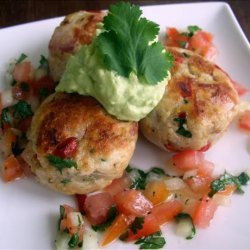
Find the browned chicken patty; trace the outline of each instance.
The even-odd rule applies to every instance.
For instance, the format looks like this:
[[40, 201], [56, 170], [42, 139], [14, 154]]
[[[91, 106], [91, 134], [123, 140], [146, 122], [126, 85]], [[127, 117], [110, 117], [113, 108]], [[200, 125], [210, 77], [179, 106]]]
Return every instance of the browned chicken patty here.
[[[41, 183], [57, 191], [67, 194], [82, 194], [95, 191], [101, 189], [111, 183], [113, 179], [118, 178], [122, 175], [130, 160], [134, 151], [138, 133], [138, 124], [135, 122], [122, 122], [109, 115], [95, 99], [74, 94], [56, 93], [47, 98], [42, 104], [36, 112], [33, 118], [30, 132], [28, 136], [30, 141], [26, 150], [30, 152], [31, 157], [29, 163], [33, 172]], [[69, 141], [73, 138], [77, 145], [75, 150], [69, 155], [66, 154], [73, 148], [65, 147], [65, 142]], [[60, 160], [75, 162], [76, 166], [65, 166]], [[66, 155], [58, 157], [58, 150], [63, 148]]]
[[94, 12], [78, 11], [67, 16], [55, 30], [50, 41], [49, 46], [49, 59], [50, 73], [54, 81], [59, 81], [65, 69], [67, 61], [71, 55], [76, 53], [82, 45], [86, 45], [90, 44], [95, 37], [98, 23], [102, 22], [104, 14], [100, 12]]
[[230, 123], [237, 113], [237, 105], [239, 101], [238, 95], [234, 88], [230, 79], [226, 73], [221, 70], [218, 66], [206, 60], [200, 56], [194, 53], [184, 49], [174, 48], [168, 48], [174, 57], [174, 65], [171, 71], [172, 78], [166, 87], [165, 93], [162, 99], [155, 109], [145, 118], [140, 121], [139, 126], [140, 130], [148, 140], [161, 148], [165, 150], [181, 151], [190, 149], [197, 150], [206, 150], [225, 132]]

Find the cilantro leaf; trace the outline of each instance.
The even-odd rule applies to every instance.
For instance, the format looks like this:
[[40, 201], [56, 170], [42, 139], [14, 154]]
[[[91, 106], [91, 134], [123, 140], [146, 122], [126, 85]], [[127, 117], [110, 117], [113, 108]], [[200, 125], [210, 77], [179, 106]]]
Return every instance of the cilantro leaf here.
[[188, 31], [189, 31], [188, 36], [191, 37], [195, 34], [193, 33], [197, 33], [195, 32], [202, 30], [201, 28], [196, 25], [191, 25], [187, 27]]
[[55, 167], [62, 173], [62, 170], [65, 168], [70, 168], [72, 167], [77, 168], [77, 163], [74, 161], [70, 159], [63, 159], [53, 155], [48, 155], [47, 158], [50, 164], [51, 164]]
[[163, 247], [166, 243], [165, 239], [162, 236], [161, 231], [159, 231], [153, 234], [142, 238], [136, 241], [135, 244], [140, 244], [140, 249], [158, 249], [163, 248]]
[[187, 231], [188, 235], [186, 237], [186, 239], [193, 239], [193, 237], [194, 237], [196, 233], [196, 229], [193, 223], [193, 219], [192, 218], [189, 214], [185, 213], [179, 213], [179, 214], [175, 216], [175, 221], [176, 219], [177, 225], [184, 227], [183, 226], [184, 224], [186, 229], [187, 227], [187, 223], [190, 227], [190, 229], [188, 233]]
[[11, 121], [11, 118], [9, 112], [9, 108], [5, 108], [2, 110], [1, 117], [1, 128], [3, 129], [5, 124], [6, 124], [10, 125]]
[[165, 171], [161, 168], [155, 167], [154, 167], [150, 169], [149, 174], [150, 172], [160, 175], [166, 175]]
[[49, 65], [48, 60], [45, 56], [41, 55], [40, 54], [40, 59], [39, 64], [40, 62], [39, 68], [42, 68], [47, 70], [48, 73], [49, 69]]
[[76, 233], [72, 235], [69, 242], [68, 241], [68, 246], [71, 248], [73, 248], [77, 246], [79, 242], [79, 237], [77, 233]]
[[33, 113], [31, 109], [31, 105], [26, 102], [27, 101], [21, 100], [20, 101], [12, 106], [14, 111], [13, 112], [13, 117], [16, 119], [23, 119], [25, 118], [33, 115]]
[[133, 5], [129, 3], [121, 2], [110, 6], [109, 11], [103, 22], [105, 31], [96, 38], [96, 45], [99, 50], [100, 54], [103, 58], [104, 65], [108, 70], [112, 70], [116, 72], [120, 75], [128, 78], [131, 72], [135, 73], [139, 79], [143, 79], [149, 84], [156, 84], [168, 76], [168, 71], [172, 65], [173, 59], [170, 54], [165, 52], [164, 48], [160, 42], [152, 42], [157, 36], [159, 32], [159, 26], [155, 23], [141, 17], [142, 13], [138, 6]]
[[92, 225], [92, 229], [95, 231], [105, 231], [107, 227], [109, 227], [112, 223], [116, 217], [118, 213], [117, 208], [114, 206], [112, 206], [109, 210], [108, 212], [107, 219], [105, 222], [99, 225]]
[[250, 179], [248, 175], [244, 172], [243, 172], [238, 176], [234, 176], [226, 172], [220, 178], [215, 180], [211, 182], [210, 187], [211, 191], [210, 189], [209, 196], [211, 197], [217, 192], [225, 190], [225, 188], [229, 185], [235, 185], [237, 189], [238, 192], [243, 193], [245, 192], [242, 190], [242, 186], [247, 185]]
[[183, 136], [184, 137], [188, 138], [192, 138], [192, 133], [186, 129], [185, 130], [184, 124], [188, 123], [187, 122], [187, 121], [186, 117], [177, 117], [179, 118], [174, 118], [174, 121], [177, 122], [178, 122], [179, 126], [177, 130], [176, 129], [176, 133]]
[[134, 234], [138, 233], [136, 232], [143, 228], [144, 221], [144, 217], [136, 217], [133, 222], [130, 226], [129, 228], [130, 228], [133, 233]]
[[139, 169], [133, 168], [132, 169], [129, 165], [126, 170], [129, 175], [129, 176], [131, 180], [131, 184], [130, 188], [133, 189], [139, 189], [144, 190], [146, 186], [147, 177], [147, 173]]
[[27, 58], [27, 55], [23, 53], [22, 53], [18, 59], [17, 58], [16, 64], [19, 64], [20, 63]]

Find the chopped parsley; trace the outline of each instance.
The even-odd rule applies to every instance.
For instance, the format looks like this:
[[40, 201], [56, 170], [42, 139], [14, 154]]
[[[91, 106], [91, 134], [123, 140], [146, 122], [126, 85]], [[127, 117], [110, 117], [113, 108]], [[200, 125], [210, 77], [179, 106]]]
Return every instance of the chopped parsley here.
[[114, 206], [112, 206], [109, 210], [107, 216], [107, 220], [103, 223], [99, 225], [92, 225], [92, 229], [95, 231], [105, 231], [107, 227], [109, 227], [112, 223], [118, 214], [117, 208]]
[[182, 48], [186, 48], [187, 42], [185, 41], [178, 41], [179, 46]]
[[139, 249], [158, 249], [163, 248], [166, 243], [165, 239], [162, 236], [162, 235], [161, 231], [159, 231], [153, 234], [142, 238], [136, 241], [135, 244], [141, 245]]
[[56, 168], [62, 173], [62, 170], [66, 168], [70, 168], [72, 167], [77, 168], [77, 164], [74, 160], [70, 159], [63, 159], [53, 155], [48, 155], [47, 158], [50, 164], [51, 164]]
[[20, 63], [27, 58], [27, 55], [23, 53], [22, 53], [18, 59], [16, 60], [16, 64], [19, 64]]
[[241, 187], [247, 185], [250, 179], [250, 177], [244, 172], [243, 172], [238, 176], [234, 176], [226, 172], [220, 177], [220, 178], [211, 182], [210, 187], [211, 191], [210, 189], [209, 196], [211, 197], [218, 192], [221, 191], [225, 190], [226, 187], [230, 185], [235, 185], [239, 193], [244, 193], [244, 192]]
[[179, 118], [174, 118], [174, 121], [178, 123], [179, 125], [178, 130], [177, 128], [176, 133], [184, 137], [188, 138], [192, 138], [192, 133], [186, 129], [185, 130], [184, 124], [187, 124], [187, 120], [186, 117], [177, 117]]
[[108, 70], [112, 70], [116, 72], [120, 75], [128, 78], [131, 72], [135, 73], [139, 79], [143, 79], [149, 84], [156, 84], [168, 76], [168, 71], [172, 66], [173, 62], [173, 58], [171, 54], [165, 51], [163, 45], [158, 41], [153, 41], [157, 38], [159, 31], [159, 25], [142, 17], [141, 18], [142, 12], [138, 6], [125, 2], [119, 2], [119, 3], [111, 5], [107, 16], [105, 16], [103, 21], [104, 27], [104, 31], [96, 39], [96, 45], [103, 59], [104, 65]]
[[29, 84], [28, 84], [25, 82], [21, 82], [20, 85], [21, 90], [25, 92], [28, 92], [29, 90]]
[[32, 116], [33, 114], [31, 107], [32, 106], [25, 101], [24, 100], [20, 100], [20, 101], [12, 106], [14, 111], [13, 112], [13, 117], [16, 119], [23, 119], [27, 117]]
[[203, 30], [201, 28], [196, 25], [191, 25], [187, 27], [188, 31], [188, 36], [191, 37], [198, 31]]
[[49, 95], [49, 91], [48, 88], [44, 87], [42, 87], [39, 91], [39, 96], [42, 98], [44, 98], [48, 96]]
[[39, 68], [42, 68], [47, 70], [48, 72], [49, 70], [49, 64], [47, 58], [45, 56], [41, 55], [40, 58], [39, 64], [40, 62]]
[[131, 168], [130, 166], [126, 168], [127, 173], [129, 173], [129, 176], [131, 180], [131, 184], [130, 188], [133, 189], [139, 189], [144, 190], [146, 186], [147, 175], [148, 174], [143, 171], [139, 169]]
[[161, 168], [155, 167], [154, 167], [150, 169], [149, 174], [150, 172], [160, 175], [166, 175], [165, 171]]
[[139, 231], [139, 230], [143, 228], [144, 221], [144, 217], [136, 217], [133, 222], [130, 226], [129, 228], [130, 228], [134, 235], [135, 234]]
[[79, 238], [77, 233], [76, 233], [72, 235], [69, 242], [68, 241], [68, 246], [71, 248], [73, 248], [77, 246], [79, 242]]
[[[177, 224], [186, 223], [184, 224], [188, 223], [191, 227], [191, 230], [189, 234], [190, 235], [187, 235], [186, 239], [193, 239], [194, 235], [195, 237], [196, 231], [195, 226], [194, 226], [192, 218], [189, 214], [185, 213], [179, 213], [179, 214], [175, 216], [175, 221], [176, 219]], [[186, 202], [185, 203], [186, 205]]]
[[9, 107], [5, 108], [2, 110], [1, 117], [1, 128], [3, 129], [5, 124], [11, 125], [10, 124], [11, 122], [11, 118], [9, 112], [9, 108], [7, 108]]
[[67, 179], [64, 179], [60, 182], [65, 185], [71, 182], [71, 180], [66, 178]]

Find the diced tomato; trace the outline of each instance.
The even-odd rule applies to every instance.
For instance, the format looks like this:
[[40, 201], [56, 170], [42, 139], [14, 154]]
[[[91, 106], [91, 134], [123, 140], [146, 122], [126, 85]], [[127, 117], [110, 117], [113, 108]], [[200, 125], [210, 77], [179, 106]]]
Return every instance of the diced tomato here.
[[114, 240], [116, 239], [124, 233], [125, 233], [129, 226], [130, 222], [127, 217], [123, 214], [119, 214], [115, 219], [111, 225], [106, 231], [104, 236], [101, 242], [101, 246], [104, 246], [110, 243]]
[[33, 66], [32, 68], [31, 62], [25, 61], [15, 65], [13, 72], [13, 78], [18, 82], [28, 82], [32, 79], [34, 71]]
[[10, 155], [7, 159], [4, 160], [3, 165], [3, 171], [2, 175], [3, 179], [5, 182], [9, 182], [17, 179], [23, 176], [23, 170], [20, 164], [14, 155]]
[[188, 36], [184, 35], [180, 33], [179, 32], [176, 28], [168, 28], [167, 31], [167, 35], [166, 46], [179, 47], [185, 48], [187, 45], [189, 39]]
[[192, 190], [199, 193], [204, 194], [208, 193], [210, 186], [211, 181], [213, 180], [211, 176], [214, 168], [214, 164], [208, 161], [204, 161], [198, 168], [196, 176], [191, 177], [186, 179], [185, 181]]
[[211, 199], [205, 196], [201, 201], [194, 214], [193, 220], [194, 224], [195, 225], [199, 227], [204, 228], [208, 227], [210, 224], [210, 222], [214, 216], [215, 210], [216, 212], [217, 207], [216, 203]]
[[53, 155], [57, 156], [64, 159], [65, 158], [73, 156], [77, 149], [78, 144], [77, 139], [78, 138], [73, 137], [69, 137], [57, 145], [54, 151], [53, 150]]
[[248, 132], [250, 132], [250, 111], [246, 111], [240, 116], [239, 121], [239, 127], [243, 129]]
[[144, 222], [142, 226], [142, 229], [140, 229], [134, 234], [131, 229], [128, 232], [128, 236], [127, 241], [133, 241], [138, 239], [152, 234], [155, 233], [160, 230], [160, 225], [159, 225], [157, 220], [153, 214], [149, 214], [145, 217], [144, 218]]
[[188, 170], [197, 168], [204, 160], [204, 155], [202, 152], [191, 150], [186, 150], [188, 151], [183, 151], [174, 155], [172, 158], [173, 165], [177, 168], [183, 170]]
[[16, 134], [15, 134], [13, 129], [12, 128], [8, 128], [8, 129], [4, 131], [3, 138], [3, 151], [5, 156], [7, 156], [11, 154], [12, 154], [12, 149], [13, 145], [17, 142], [17, 138], [18, 138]]
[[32, 86], [34, 94], [34, 95], [39, 96], [41, 96], [41, 90], [45, 90], [46, 91], [48, 95], [54, 92], [55, 87], [56, 85], [55, 83], [50, 76], [44, 76], [38, 80], [34, 82], [33, 82]]
[[82, 213], [86, 212], [84, 210], [85, 203], [87, 196], [88, 195], [82, 194], [76, 194], [77, 204], [78, 202], [78, 207], [80, 212]]
[[193, 96], [192, 95], [192, 85], [189, 80], [185, 80], [187, 81], [182, 81], [178, 83], [178, 86], [180, 90], [181, 94], [181, 96], [184, 98]]
[[88, 196], [87, 197], [85, 201], [84, 208], [84, 210], [88, 219], [92, 225], [97, 225], [102, 223], [106, 221], [108, 213], [108, 212], [114, 203], [112, 198], [110, 194], [106, 192], [101, 192], [103, 193], [99, 193]]
[[[188, 49], [193, 50], [197, 53], [209, 59], [215, 56], [216, 51], [214, 50], [215, 49], [212, 44], [212, 41], [213, 37], [210, 33], [202, 31], [198, 31], [190, 38], [189, 42]], [[212, 49], [210, 48], [214, 48]]]
[[65, 204], [63, 205], [62, 205], [64, 209], [64, 217], [66, 217], [68, 213], [73, 212], [75, 212], [75, 209], [72, 207], [66, 204]]
[[241, 96], [245, 94], [250, 91], [249, 89], [248, 89], [244, 86], [237, 82], [232, 80], [233, 85], [239, 96]]
[[105, 186], [105, 191], [109, 193], [112, 197], [118, 193], [130, 187], [131, 183], [131, 182], [128, 176], [127, 175], [123, 175], [123, 176], [117, 179], [113, 180], [111, 184], [106, 187]]
[[114, 200], [117, 206], [118, 211], [127, 215], [131, 215], [140, 216], [145, 215], [149, 212], [150, 212], [153, 206], [152, 204], [140, 191], [136, 190], [126, 190], [116, 194], [114, 197]]
[[32, 172], [30, 167], [26, 161], [19, 155], [16, 157], [18, 161], [19, 162], [21, 167], [23, 170], [25, 176], [30, 177], [34, 176], [33, 172]]
[[169, 192], [164, 182], [164, 181], [159, 180], [157, 181], [150, 181], [146, 186], [144, 193], [145, 197], [155, 205], [160, 203], [164, 201], [165, 201], [169, 194]]
[[175, 200], [171, 200], [157, 205], [152, 209], [151, 214], [155, 216], [156, 219], [158, 224], [161, 225], [166, 223], [172, 220], [176, 215], [182, 211], [183, 207], [181, 203], [179, 201]]
[[206, 145], [199, 149], [199, 151], [203, 152], [207, 152], [205, 151], [209, 150], [210, 146], [211, 148], [211, 143], [209, 142], [208, 141], [207, 145]]
[[30, 85], [27, 83], [20, 82], [18, 83], [13, 87], [12, 88], [12, 94], [15, 99], [19, 100], [23, 100], [28, 98], [30, 93], [29, 92]]
[[27, 117], [23, 119], [20, 120], [17, 125], [17, 128], [24, 133], [28, 132], [27, 131], [30, 127], [32, 119], [32, 116], [28, 116], [30, 117]]

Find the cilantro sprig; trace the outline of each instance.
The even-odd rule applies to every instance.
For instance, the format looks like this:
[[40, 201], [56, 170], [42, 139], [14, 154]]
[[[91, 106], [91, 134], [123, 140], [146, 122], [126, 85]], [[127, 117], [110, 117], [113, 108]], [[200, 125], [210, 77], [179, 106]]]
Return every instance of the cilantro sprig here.
[[250, 177], [244, 172], [237, 176], [234, 176], [226, 172], [219, 178], [211, 182], [210, 187], [211, 191], [210, 189], [209, 196], [211, 197], [218, 192], [221, 191], [225, 190], [226, 187], [230, 185], [235, 185], [239, 193], [244, 193], [242, 186], [243, 186], [247, 185], [250, 179]]
[[104, 32], [99, 35], [96, 39], [96, 44], [103, 59], [104, 64], [107, 69], [115, 71], [117, 74], [128, 78], [131, 72], [135, 73], [139, 79], [143, 79], [147, 84], [156, 84], [158, 83], [168, 76], [168, 71], [171, 67], [173, 62], [173, 58], [170, 53], [166, 52], [160, 42], [154, 40], [156, 39], [159, 32], [159, 25], [142, 17], [141, 18], [142, 12], [138, 6], [123, 2], [121, 2], [110, 6], [108, 14], [104, 19]]
[[162, 235], [161, 231], [159, 231], [153, 234], [142, 238], [136, 241], [135, 244], [141, 245], [139, 249], [158, 249], [163, 248], [163, 247], [166, 243], [165, 239], [162, 236]]

